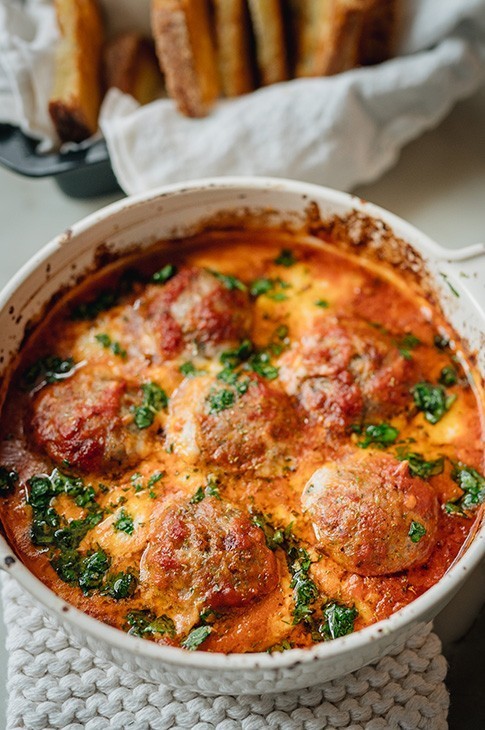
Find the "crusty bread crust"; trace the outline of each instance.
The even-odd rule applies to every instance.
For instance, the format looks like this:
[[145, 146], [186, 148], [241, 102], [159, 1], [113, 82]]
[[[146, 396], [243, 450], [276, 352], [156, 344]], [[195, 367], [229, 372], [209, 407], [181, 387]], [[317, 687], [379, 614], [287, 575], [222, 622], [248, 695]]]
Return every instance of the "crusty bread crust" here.
[[103, 24], [97, 0], [56, 0], [55, 3], [61, 38], [57, 52], [54, 89], [49, 103], [49, 112], [58, 134], [61, 140], [80, 142], [96, 132], [98, 124], [98, 116], [101, 99], [101, 52], [104, 35]]
[[245, 0], [213, 0], [219, 69], [221, 82], [225, 96], [230, 97], [238, 96], [250, 92], [254, 87], [254, 77], [250, 49], [247, 6]]
[[390, 50], [390, 41], [395, 11], [395, 0], [292, 0], [293, 28], [297, 38], [297, 56], [295, 70], [295, 76], [315, 76], [336, 74], [362, 64], [378, 62], [388, 57]]
[[286, 80], [288, 76], [286, 46], [282, 9], [280, 0], [248, 0], [250, 13], [255, 36], [257, 61], [262, 85], [267, 85]]
[[152, 31], [155, 39], [157, 55], [166, 81], [168, 92], [175, 100], [180, 111], [188, 116], [197, 117], [205, 116], [211, 108], [219, 93], [218, 71], [209, 18], [209, 10], [206, 0], [152, 0], [151, 13]]
[[125, 93], [130, 94], [141, 104], [146, 104], [158, 97], [163, 87], [163, 80], [153, 45], [150, 40], [135, 32], [129, 32], [118, 35], [105, 45], [103, 57], [104, 85], [106, 89], [116, 87]]

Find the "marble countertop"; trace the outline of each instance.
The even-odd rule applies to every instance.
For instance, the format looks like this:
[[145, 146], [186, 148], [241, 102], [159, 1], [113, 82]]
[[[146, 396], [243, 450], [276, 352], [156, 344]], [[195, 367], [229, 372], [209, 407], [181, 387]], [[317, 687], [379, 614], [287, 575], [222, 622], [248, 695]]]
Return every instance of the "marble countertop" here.
[[[485, 240], [485, 87], [473, 97], [459, 104], [441, 125], [407, 146], [394, 168], [374, 184], [359, 187], [355, 193], [390, 210], [411, 222], [445, 247], [458, 248]], [[0, 287], [4, 285], [15, 271], [56, 234], [77, 220], [121, 196], [121, 194], [88, 200], [76, 200], [65, 197], [52, 180], [29, 180], [0, 169], [0, 199], [1, 245]], [[450, 730], [477, 730], [485, 728], [485, 698], [483, 692], [483, 678], [485, 674], [485, 611], [482, 610], [474, 625], [459, 642], [455, 635], [468, 628], [446, 618], [437, 622], [436, 629], [445, 643], [445, 653], [450, 663], [448, 684], [451, 694]], [[4, 627], [0, 621], [0, 728], [5, 726], [6, 678], [6, 654], [4, 646]], [[469, 600], [466, 589], [455, 600], [456, 617], [460, 615], [460, 605]]]

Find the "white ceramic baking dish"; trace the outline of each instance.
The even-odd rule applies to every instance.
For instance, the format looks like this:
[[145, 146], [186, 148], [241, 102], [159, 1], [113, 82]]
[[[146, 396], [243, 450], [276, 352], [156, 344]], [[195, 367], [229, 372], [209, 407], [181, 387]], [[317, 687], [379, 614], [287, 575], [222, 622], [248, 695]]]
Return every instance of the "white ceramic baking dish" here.
[[[6, 375], [22, 341], [28, 323], [35, 319], [55, 294], [67, 288], [99, 265], [99, 261], [147, 247], [158, 239], [173, 239], [197, 230], [210, 219], [220, 222], [239, 213], [253, 213], [267, 222], [300, 225], [307, 219], [310, 203], [313, 218], [317, 209], [322, 220], [354, 213], [376, 220], [371, 242], [373, 248], [384, 247], [385, 232], [390, 231], [405, 243], [392, 250], [395, 260], [406, 258], [408, 265], [426, 268], [441, 305], [449, 321], [479, 355], [478, 368], [485, 374], [485, 349], [483, 343], [485, 328], [485, 246], [479, 245], [453, 252], [443, 249], [418, 230], [397, 217], [358, 198], [322, 187], [278, 179], [246, 178], [220, 178], [170, 186], [116, 203], [86, 218], [45, 246], [12, 280], [0, 295], [0, 375]], [[177, 687], [186, 686], [206, 694], [227, 693], [270, 693], [310, 686], [345, 674], [381, 656], [404, 642], [420, 624], [436, 616], [451, 599], [485, 555], [485, 528], [483, 524], [460, 558], [437, 584], [409, 605], [387, 619], [356, 633], [304, 650], [295, 649], [273, 654], [227, 655], [185, 651], [129, 636], [94, 619], [67, 604], [48, 589], [18, 560], [5, 540], [0, 537], [0, 566], [17, 579], [22, 586], [44, 605], [50, 620], [62, 625], [79, 643], [107, 659], [159, 682]], [[359, 225], [353, 225], [355, 250], [359, 249]]]

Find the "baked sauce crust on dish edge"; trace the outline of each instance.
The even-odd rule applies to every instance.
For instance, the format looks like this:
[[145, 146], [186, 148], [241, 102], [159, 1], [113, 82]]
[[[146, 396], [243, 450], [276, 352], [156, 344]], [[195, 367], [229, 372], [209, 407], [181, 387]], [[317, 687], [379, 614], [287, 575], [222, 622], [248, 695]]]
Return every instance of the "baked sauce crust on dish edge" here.
[[484, 499], [482, 394], [465, 347], [417, 285], [390, 268], [339, 250], [333, 242], [268, 229], [257, 231], [213, 231], [170, 247], [156, 246], [146, 254], [109, 267], [65, 296], [27, 339], [6, 396], [0, 424], [0, 514], [7, 539], [26, 566], [60, 597], [94, 617], [131, 634], [172, 646], [227, 653], [286, 650], [333, 639], [390, 616], [436, 583], [456, 558], [476, 523]]

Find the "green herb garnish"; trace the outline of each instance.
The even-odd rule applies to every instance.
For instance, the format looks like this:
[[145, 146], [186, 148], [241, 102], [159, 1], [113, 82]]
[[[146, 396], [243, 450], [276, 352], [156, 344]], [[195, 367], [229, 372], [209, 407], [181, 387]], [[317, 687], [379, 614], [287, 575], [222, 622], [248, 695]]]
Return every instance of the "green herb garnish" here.
[[261, 295], [266, 294], [271, 291], [274, 287], [274, 280], [267, 278], [261, 278], [255, 280], [251, 285], [250, 290], [251, 296], [257, 297]]
[[450, 513], [457, 513], [463, 515], [475, 509], [485, 501], [485, 477], [471, 467], [459, 463], [453, 470], [451, 475], [453, 479], [459, 486], [463, 490], [464, 494], [457, 499], [447, 502], [445, 506], [446, 511]]
[[251, 369], [257, 374], [266, 379], [270, 380], [277, 379], [279, 372], [279, 368], [271, 364], [269, 355], [265, 352], [260, 352], [252, 356], [249, 362]]
[[418, 346], [422, 342], [416, 336], [410, 333], [408, 333], [396, 341], [396, 345], [402, 357], [407, 360], [411, 360], [412, 358], [410, 351]]
[[81, 303], [74, 308], [71, 314], [71, 318], [74, 320], [94, 320], [103, 311], [108, 310], [116, 304], [118, 300], [118, 295], [113, 291], [106, 290], [101, 292], [94, 298], [86, 302]]
[[132, 535], [134, 531], [134, 521], [132, 516], [127, 513], [124, 509], [121, 509], [118, 517], [113, 523], [115, 530], [124, 532], [128, 535]]
[[297, 260], [293, 253], [291, 249], [282, 249], [279, 255], [274, 261], [275, 264], [289, 268], [295, 264]]
[[408, 535], [413, 543], [417, 543], [425, 536], [426, 532], [426, 528], [420, 523], [412, 520], [409, 530]]
[[394, 427], [384, 422], [380, 424], [370, 424], [364, 427], [362, 433], [363, 431], [364, 439], [358, 442], [358, 446], [361, 448], [367, 448], [369, 445], [374, 444], [385, 447], [394, 443], [399, 435], [399, 431]]
[[329, 303], [328, 301], [323, 299], [318, 299], [320, 300], [314, 301], [315, 305], [321, 308], [327, 308], [329, 307]]
[[108, 334], [104, 333], [100, 333], [95, 335], [95, 339], [103, 346], [103, 348], [111, 350], [113, 354], [122, 358], [126, 358], [127, 354], [126, 350], [122, 348], [118, 342], [112, 340]]
[[414, 452], [407, 452], [402, 449], [398, 450], [397, 458], [402, 461], [407, 461], [410, 474], [425, 479], [442, 473], [444, 469], [444, 457], [440, 457], [434, 460], [426, 460], [421, 454]]
[[208, 398], [209, 405], [211, 414], [217, 413], [230, 408], [235, 404], [236, 396], [234, 392], [230, 390], [224, 390], [214, 391], [212, 390]]
[[168, 281], [175, 276], [178, 270], [176, 266], [172, 264], [166, 264], [163, 268], [156, 272], [152, 276], [152, 282], [159, 284], [164, 284]]
[[4, 466], [0, 466], [0, 497], [5, 496], [11, 492], [12, 492], [19, 478], [18, 473], [13, 469], [9, 469]]
[[413, 387], [411, 391], [413, 395], [415, 404], [418, 409], [423, 412], [426, 419], [430, 423], [435, 424], [441, 419], [450, 408], [457, 396], [448, 396], [441, 385], [434, 385], [428, 382], [420, 382]]
[[349, 607], [333, 601], [323, 606], [323, 613], [325, 621], [321, 628], [321, 633], [327, 638], [335, 639], [354, 632], [354, 623], [358, 613], [354, 607]]
[[79, 586], [85, 594], [92, 590], [100, 588], [105, 575], [110, 565], [110, 560], [107, 555], [102, 549], [101, 548], [89, 555], [81, 562], [79, 580], [78, 579]]
[[71, 358], [64, 359], [57, 356], [47, 356], [38, 360], [27, 369], [23, 376], [24, 383], [30, 388], [43, 384], [51, 384], [72, 376], [76, 369], [74, 360]]
[[208, 269], [208, 271], [222, 283], [227, 289], [231, 291], [233, 290], [246, 291], [247, 289], [246, 285], [240, 280], [236, 277], [229, 275], [224, 274], [215, 270]]
[[179, 370], [185, 377], [192, 377], [196, 375], [197, 371], [193, 363], [189, 361], [180, 365]]
[[439, 378], [439, 383], [447, 387], [455, 385], [458, 381], [458, 376], [456, 370], [453, 366], [449, 365], [444, 367], [441, 371]]
[[168, 398], [165, 392], [160, 386], [153, 382], [149, 382], [141, 385], [141, 389], [143, 394], [143, 400], [140, 406], [134, 408], [134, 420], [135, 424], [140, 430], [147, 428], [153, 424], [156, 413], [163, 409], [166, 409], [168, 404]]
[[151, 611], [146, 609], [130, 611], [126, 616], [127, 624], [130, 627], [128, 633], [135, 636], [142, 637], [148, 634], [155, 634], [168, 635], [173, 638], [176, 634], [175, 625], [172, 619], [165, 615], [158, 617]]
[[138, 580], [135, 574], [130, 569], [126, 572], [119, 572], [119, 573], [108, 577], [103, 589], [103, 594], [107, 595], [116, 600], [119, 600], [132, 597], [136, 590], [138, 584]]
[[213, 629], [210, 625], [203, 625], [191, 630], [187, 637], [182, 641], [181, 646], [190, 651], [196, 650], [208, 637], [212, 633]]

